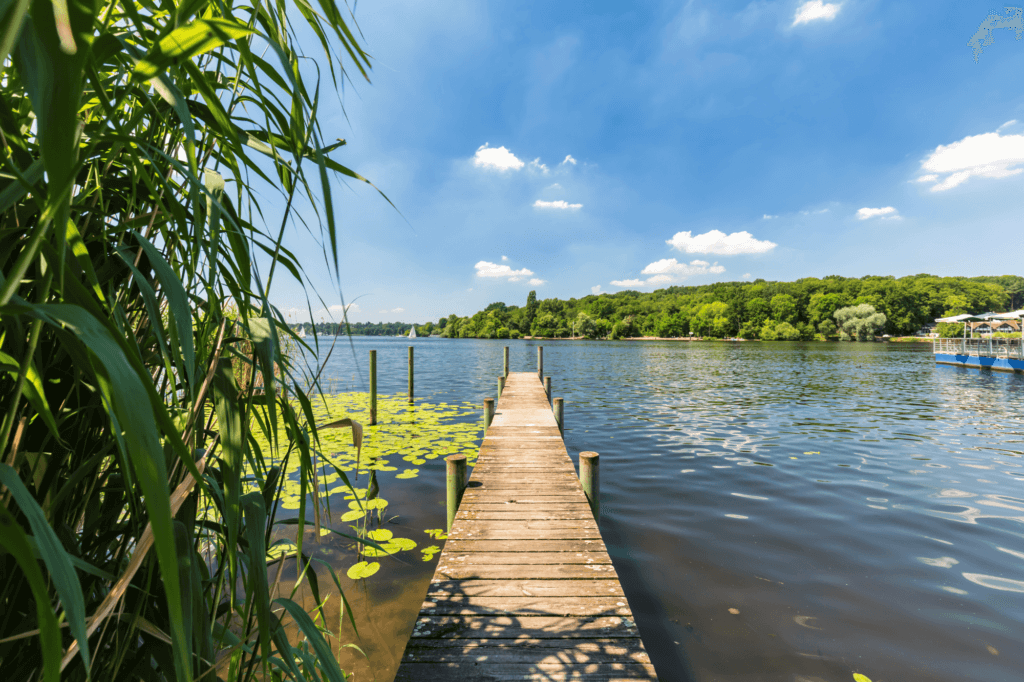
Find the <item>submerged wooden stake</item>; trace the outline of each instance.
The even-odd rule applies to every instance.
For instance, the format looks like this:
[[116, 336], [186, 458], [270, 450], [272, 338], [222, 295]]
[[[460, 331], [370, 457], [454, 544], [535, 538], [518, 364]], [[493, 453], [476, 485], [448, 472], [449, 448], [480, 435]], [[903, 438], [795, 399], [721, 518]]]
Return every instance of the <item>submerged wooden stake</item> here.
[[550, 406], [552, 398], [551, 379], [552, 377], [548, 376], [544, 378], [544, 386], [546, 395]]
[[503, 376], [507, 377], [509, 373], [510, 369], [509, 352], [509, 347], [505, 345], [503, 353]]
[[564, 402], [563, 398], [555, 398], [553, 402], [555, 419], [558, 424], [560, 435], [564, 437]]
[[369, 425], [376, 425], [377, 421], [377, 387], [376, 364], [376, 350], [369, 350], [369, 380], [370, 402], [370, 410]]
[[467, 463], [465, 455], [456, 454], [446, 457], [447, 516], [447, 531], [450, 532], [466, 486], [466, 471]]
[[543, 375], [543, 347], [538, 345], [537, 352], [537, 369], [538, 379], [542, 381]]
[[590, 505], [595, 520], [599, 525], [600, 519], [600, 498], [599, 453], [587, 451], [579, 454], [579, 477], [582, 487]]
[[414, 399], [414, 350], [413, 346], [408, 346], [408, 401], [411, 403]]
[[486, 434], [486, 429], [490, 426], [494, 413], [494, 399], [490, 398], [486, 398], [484, 401], [484, 414], [485, 436]]

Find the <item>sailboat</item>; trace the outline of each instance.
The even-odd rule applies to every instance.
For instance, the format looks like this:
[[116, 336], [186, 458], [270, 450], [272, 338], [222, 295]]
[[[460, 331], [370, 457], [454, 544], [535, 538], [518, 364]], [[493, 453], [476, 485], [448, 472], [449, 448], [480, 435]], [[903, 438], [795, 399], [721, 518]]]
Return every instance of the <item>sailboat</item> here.
[[414, 325], [413, 325], [410, 332], [408, 336], [408, 338], [417, 338], [417, 335], [416, 330]]

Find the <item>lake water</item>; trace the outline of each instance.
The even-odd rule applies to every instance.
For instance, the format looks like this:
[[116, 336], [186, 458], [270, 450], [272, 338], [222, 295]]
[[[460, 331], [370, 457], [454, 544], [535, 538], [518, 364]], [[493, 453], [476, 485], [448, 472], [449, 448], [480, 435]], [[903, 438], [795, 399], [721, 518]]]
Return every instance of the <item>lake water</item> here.
[[[566, 446], [574, 458], [582, 450], [598, 451], [602, 461], [602, 531], [655, 667], [663, 680], [774, 680], [789, 682], [850, 681], [855, 671], [874, 681], [1020, 681], [1024, 672], [1024, 377], [934, 365], [929, 344], [588, 342], [546, 341], [544, 363], [556, 396], [565, 397]], [[391, 679], [437, 560], [384, 561], [380, 574], [345, 592], [360, 614], [360, 639], [371, 663], [352, 664], [364, 679]], [[537, 342], [417, 339], [415, 346], [416, 402], [481, 402], [494, 395], [503, 345], [511, 346], [512, 371], [534, 371]], [[323, 372], [335, 391], [366, 390], [367, 350], [377, 349], [379, 391], [398, 394], [406, 389], [407, 340], [359, 337], [340, 340]], [[419, 478], [407, 481], [382, 472], [381, 490], [408, 536], [444, 525], [444, 462], [441, 458], [422, 465]]]

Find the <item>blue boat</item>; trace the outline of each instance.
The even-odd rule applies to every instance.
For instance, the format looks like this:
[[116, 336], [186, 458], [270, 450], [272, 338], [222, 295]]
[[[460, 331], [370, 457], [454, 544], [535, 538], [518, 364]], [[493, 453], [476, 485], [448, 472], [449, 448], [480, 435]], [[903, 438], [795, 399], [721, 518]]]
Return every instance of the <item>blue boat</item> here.
[[[964, 325], [964, 338], [936, 338], [933, 342], [933, 351], [936, 363], [971, 368], [1024, 373], [1024, 310], [1008, 313], [989, 313], [982, 315], [962, 315], [946, 318], [939, 318], [935, 322], [960, 323]], [[1020, 320], [1017, 327], [1023, 335], [1019, 338], [993, 338], [992, 333], [999, 321]], [[988, 332], [988, 336], [981, 338], [966, 338], [967, 328], [972, 327], [972, 337], [975, 331]]]

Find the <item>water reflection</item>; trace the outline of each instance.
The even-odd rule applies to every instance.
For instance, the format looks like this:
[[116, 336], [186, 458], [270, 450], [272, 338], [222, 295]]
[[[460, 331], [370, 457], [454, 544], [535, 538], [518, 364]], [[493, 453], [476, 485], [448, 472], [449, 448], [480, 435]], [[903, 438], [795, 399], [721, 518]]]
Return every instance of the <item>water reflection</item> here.
[[[1024, 479], [1024, 378], [933, 365], [929, 347], [875, 344], [545, 343], [545, 373], [553, 376], [554, 394], [565, 398], [566, 443], [571, 453], [592, 449], [603, 454], [602, 531], [653, 661], [665, 680], [841, 680], [856, 671], [876, 680], [1013, 680], [1024, 666], [1019, 637], [1024, 621], [1019, 594], [1024, 588], [1024, 503], [1019, 482]], [[431, 339], [416, 343], [417, 394], [428, 400], [479, 403], [493, 395], [503, 345], [510, 345], [513, 370], [535, 369], [533, 342], [446, 341]], [[434, 460], [389, 501], [411, 534], [443, 524], [443, 470]], [[405, 340], [356, 339], [353, 352], [332, 356], [330, 375], [362, 391], [354, 363], [364, 363], [368, 348], [378, 349], [380, 391], [394, 393], [405, 390]], [[369, 603], [386, 604], [385, 613], [403, 613], [409, 634], [422, 595], [406, 585], [428, 579], [434, 562], [418, 562], [387, 579], [412, 581], [368, 595]], [[394, 652], [405, 644], [383, 641], [403, 630], [395, 625], [376, 648]], [[388, 679], [389, 657], [380, 653], [376, 679]]]

